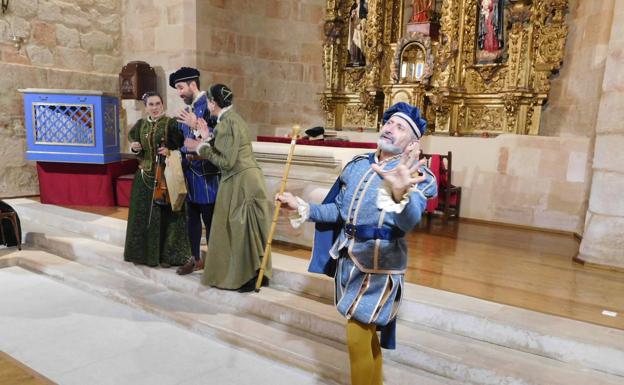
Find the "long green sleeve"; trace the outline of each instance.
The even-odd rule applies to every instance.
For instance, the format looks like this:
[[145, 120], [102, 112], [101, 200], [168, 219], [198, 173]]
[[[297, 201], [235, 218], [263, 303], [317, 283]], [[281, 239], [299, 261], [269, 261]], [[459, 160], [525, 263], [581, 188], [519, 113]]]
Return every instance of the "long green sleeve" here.
[[240, 139], [240, 131], [232, 124], [232, 120], [228, 119], [220, 122], [216, 130], [216, 134], [213, 146], [202, 146], [199, 150], [199, 155], [203, 158], [207, 159], [223, 171], [227, 172], [235, 166], [239, 153]]

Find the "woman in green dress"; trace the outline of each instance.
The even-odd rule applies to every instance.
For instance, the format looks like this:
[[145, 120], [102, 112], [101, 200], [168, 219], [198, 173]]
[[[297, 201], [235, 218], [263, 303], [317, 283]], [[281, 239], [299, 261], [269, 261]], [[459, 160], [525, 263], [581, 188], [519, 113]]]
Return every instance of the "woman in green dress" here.
[[138, 120], [128, 134], [132, 152], [136, 154], [139, 161], [139, 168], [135, 174], [131, 194], [124, 252], [124, 260], [132, 263], [165, 267], [182, 265], [188, 260], [190, 253], [190, 246], [188, 238], [184, 208], [177, 212], [172, 211], [170, 204], [157, 204], [153, 201], [155, 180], [156, 159], [158, 155], [166, 156], [169, 150], [175, 150], [182, 146], [184, 138], [175, 119], [165, 116], [162, 98], [156, 92], [148, 92], [142, 97], [148, 113], [147, 118]]
[[[203, 142], [188, 138], [184, 141], [188, 151], [196, 151], [201, 157], [209, 160], [221, 170], [220, 186], [217, 194], [202, 281], [203, 284], [224, 289], [236, 289], [242, 292], [253, 290], [269, 232], [272, 212], [263, 174], [254, 156], [248, 131], [247, 125], [241, 116], [233, 110], [232, 102], [233, 96], [232, 91], [226, 86], [218, 84], [211, 87], [207, 95], [210, 114], [217, 117], [217, 124], [214, 131], [214, 138], [209, 138], [210, 134], [205, 120], [199, 119], [197, 128], [203, 138], [210, 139]], [[265, 276], [271, 278], [271, 264], [268, 260]]]

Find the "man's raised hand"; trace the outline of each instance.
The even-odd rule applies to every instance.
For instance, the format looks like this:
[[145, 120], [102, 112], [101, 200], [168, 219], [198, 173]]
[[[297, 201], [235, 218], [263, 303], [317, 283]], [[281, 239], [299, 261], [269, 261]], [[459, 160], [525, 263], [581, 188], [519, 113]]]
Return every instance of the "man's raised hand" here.
[[176, 120], [181, 123], [183, 123], [190, 127], [191, 129], [195, 129], [197, 124], [197, 116], [192, 112], [188, 111], [184, 109], [180, 111], [176, 117]]
[[394, 202], [400, 202], [403, 196], [407, 193], [410, 188], [426, 179], [425, 176], [418, 176], [418, 169], [426, 163], [426, 159], [418, 160], [420, 153], [420, 146], [418, 142], [413, 142], [407, 146], [400, 159], [399, 163], [394, 169], [387, 171], [383, 171], [381, 167], [377, 164], [372, 164], [371, 167], [382, 177], [389, 187], [392, 193]]

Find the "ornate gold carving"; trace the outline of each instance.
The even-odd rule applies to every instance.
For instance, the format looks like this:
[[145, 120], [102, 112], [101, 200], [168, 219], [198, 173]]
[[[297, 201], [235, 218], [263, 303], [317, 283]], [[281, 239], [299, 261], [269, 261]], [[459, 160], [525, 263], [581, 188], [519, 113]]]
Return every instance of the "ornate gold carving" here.
[[534, 38], [537, 53], [536, 64], [549, 66], [551, 70], [559, 70], [564, 54], [565, 41], [567, 34], [567, 27], [564, 22], [564, 15], [567, 10], [567, 0], [538, 0], [533, 14], [533, 21], [536, 31]]
[[367, 89], [372, 90], [376, 90], [380, 88], [380, 83], [381, 61], [384, 50], [383, 41], [383, 30], [384, 0], [368, 0], [369, 11], [365, 34], [365, 45], [366, 67]]
[[509, 13], [510, 21], [514, 27], [525, 23], [529, 21], [531, 16], [531, 0], [512, 0], [512, 4]]
[[377, 102], [375, 93], [372, 94], [368, 92], [361, 92], [359, 96], [359, 98], [362, 104], [361, 105], [364, 111], [371, 113], [375, 112], [377, 108], [376, 102]]
[[[425, 36], [409, 35], [404, 24], [403, 14], [409, 0], [369, 0], [364, 33], [366, 67], [352, 68], [346, 67], [348, 55], [345, 27], [352, 1], [327, 0], [324, 54], [323, 58], [326, 80], [322, 106], [327, 115], [327, 125], [335, 127], [376, 129], [382, 107], [387, 107], [392, 101], [405, 100], [420, 106], [434, 133], [467, 135], [496, 134], [503, 132], [522, 134], [537, 134], [541, 109], [550, 89], [550, 76], [561, 67], [567, 33], [565, 18], [569, 0], [498, 0], [500, 5], [505, 7], [503, 44], [500, 63], [477, 65], [478, 18], [481, 0], [436, 0], [435, 16], [439, 23], [439, 32], [434, 39]], [[401, 82], [401, 51], [410, 43], [420, 44], [427, 52], [426, 76], [414, 82]]]
[[345, 107], [344, 120], [344, 126], [356, 128], [361, 128], [365, 126], [366, 120], [366, 113], [365, 109], [361, 106], [357, 105], [348, 105]]
[[517, 113], [519, 102], [519, 96], [512, 94], [505, 94], [503, 97], [504, 106], [506, 114], [506, 120], [507, 132], [515, 132], [517, 119]]
[[539, 100], [536, 98], [534, 98], [530, 100], [527, 111], [527, 115], [526, 128], [524, 132], [521, 133], [526, 134], [537, 134], [537, 130], [533, 126], [533, 114], [534, 116], [536, 106], [539, 106], [541, 109], [541, 104]]
[[466, 116], [467, 108], [465, 104], [465, 100], [461, 99], [457, 108], [458, 113], [457, 114], [457, 121], [455, 125], [453, 134], [455, 135], [461, 133], [468, 131], [468, 126], [466, 123]]
[[466, 126], [471, 131], [481, 133], [485, 132], [492, 133], [501, 133], [503, 130], [504, 115], [503, 117], [503, 108], [499, 107], [488, 107], [472, 106], [468, 108], [468, 114]]
[[459, 35], [460, 1], [444, 1], [442, 4], [440, 23], [440, 40], [437, 58], [436, 59], [436, 66], [434, 70], [434, 87], [451, 88], [455, 86], [455, 79], [452, 75], [455, 71], [459, 50]]
[[326, 112], [330, 112], [330, 101], [327, 95], [326, 94], [322, 94], [320, 97], [320, 103], [322, 110]]
[[345, 79], [345, 92], [356, 92], [358, 93], [366, 89], [366, 77], [365, 75], [366, 71], [364, 67], [355, 67], [351, 68], [347, 68], [344, 73]]
[[485, 83], [487, 85], [498, 82], [503, 79], [500, 72], [505, 67], [502, 65], [482, 65], [480, 66], [475, 66], [474, 69], [475, 72], [478, 73], [481, 78]]
[[437, 132], [449, 132], [447, 125], [449, 121], [450, 107], [446, 97], [440, 93], [434, 93], [429, 95], [429, 99], [431, 107], [435, 114], [435, 125], [434, 125]]

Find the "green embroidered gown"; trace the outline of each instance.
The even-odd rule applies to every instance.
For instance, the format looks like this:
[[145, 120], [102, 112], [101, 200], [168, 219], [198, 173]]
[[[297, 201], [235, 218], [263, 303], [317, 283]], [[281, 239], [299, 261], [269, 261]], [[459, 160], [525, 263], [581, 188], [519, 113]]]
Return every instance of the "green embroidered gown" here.
[[154, 163], [159, 145], [166, 135], [166, 147], [172, 150], [180, 148], [183, 144], [184, 138], [175, 120], [168, 117], [163, 116], [153, 121], [149, 119], [141, 119], [133, 126], [128, 135], [130, 142], [141, 142], [142, 150], [137, 155], [139, 162], [139, 168], [135, 175], [131, 193], [124, 254], [125, 261], [151, 266], [166, 265], [176, 266], [182, 265], [186, 262], [191, 254], [186, 224], [186, 216], [184, 206], [179, 212], [173, 212], [170, 205], [165, 206], [153, 205], [150, 221], [150, 210], [152, 203], [154, 180]]

